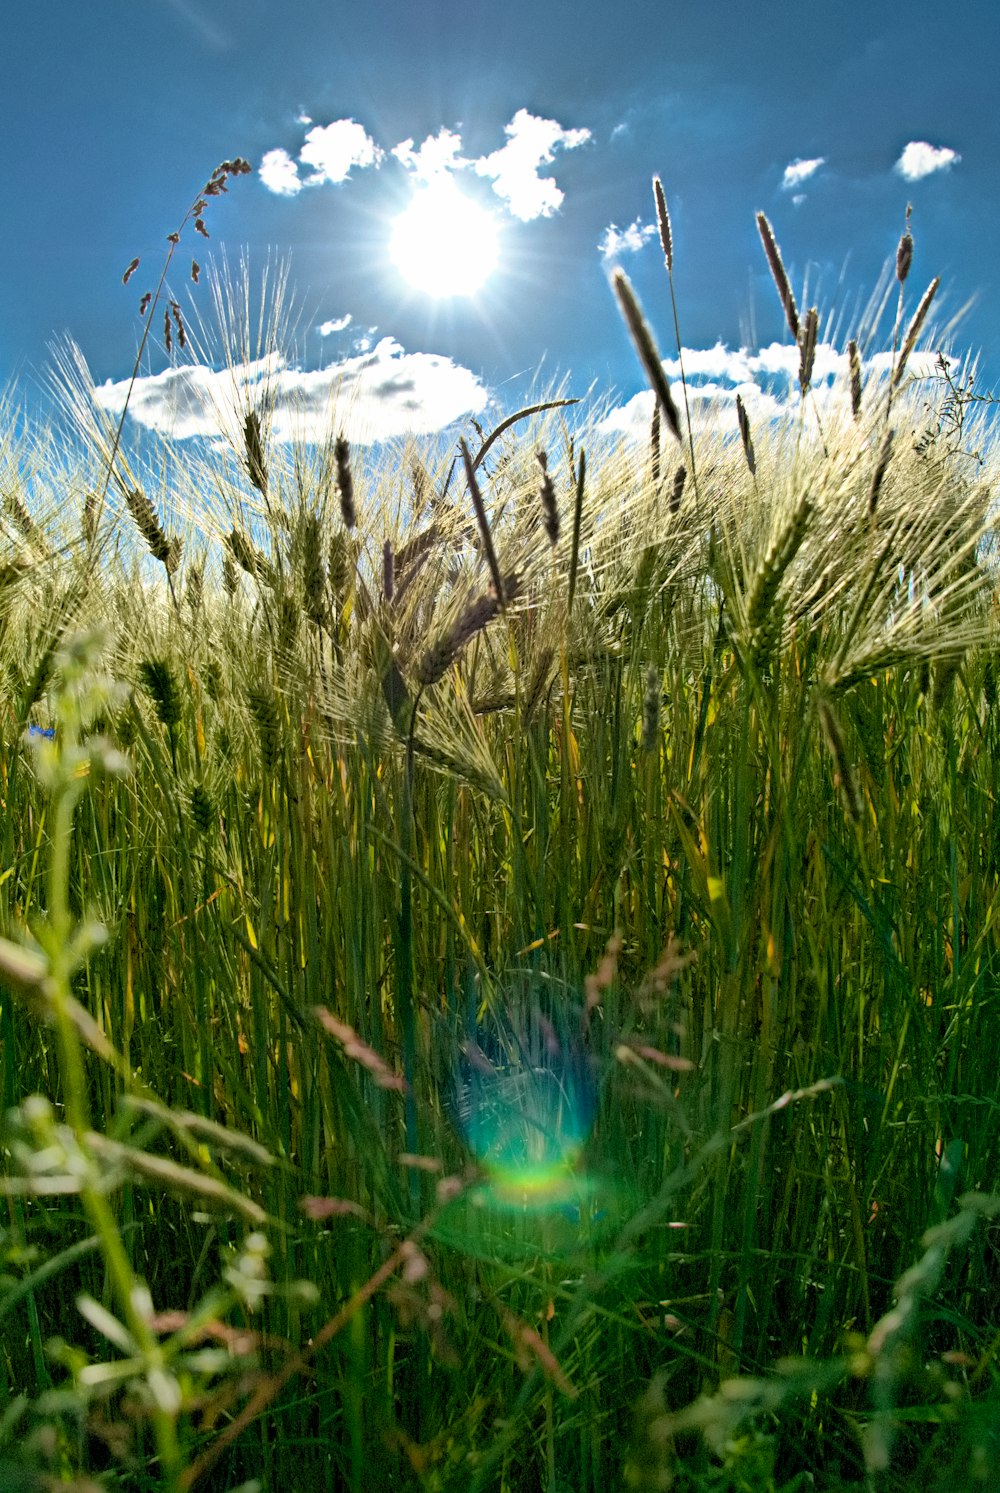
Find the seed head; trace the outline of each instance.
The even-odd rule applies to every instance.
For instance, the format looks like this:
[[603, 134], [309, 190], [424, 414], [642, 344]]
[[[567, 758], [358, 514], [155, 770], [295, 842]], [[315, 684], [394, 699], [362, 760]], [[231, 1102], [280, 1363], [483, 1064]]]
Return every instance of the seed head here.
[[757, 212], [758, 228], [770, 269], [784, 309], [788, 326], [793, 338], [799, 341], [800, 329], [796, 305], [790, 282], [771, 226], [764, 212]]
[[349, 444], [346, 438], [342, 435], [337, 438], [334, 450], [340, 506], [345, 529], [354, 529], [357, 519], [354, 497], [353, 477], [351, 469]]
[[672, 274], [673, 256], [672, 231], [664, 190], [659, 177], [654, 175], [653, 185], [660, 239], [668, 274]]
[[860, 419], [862, 398], [862, 377], [860, 356], [857, 342], [852, 339], [848, 345], [848, 351], [852, 416], [856, 420]]

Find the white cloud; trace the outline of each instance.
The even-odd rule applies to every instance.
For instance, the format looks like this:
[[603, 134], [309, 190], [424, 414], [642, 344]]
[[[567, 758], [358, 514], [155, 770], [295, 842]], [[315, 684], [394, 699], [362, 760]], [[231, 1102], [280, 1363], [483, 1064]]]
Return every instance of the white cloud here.
[[520, 108], [505, 128], [507, 142], [503, 147], [474, 163], [477, 174], [492, 179], [494, 192], [503, 200], [514, 217], [526, 222], [556, 212], [564, 200], [564, 194], [553, 177], [540, 177], [538, 168], [553, 161], [555, 149], [574, 149], [591, 139], [591, 132], [584, 128], [566, 130], [555, 121], [535, 116]]
[[[475, 373], [446, 357], [425, 353], [407, 353], [395, 339], [385, 336], [371, 350], [311, 372], [289, 367], [279, 354], [219, 372], [203, 366], [174, 368], [135, 380], [128, 413], [138, 424], [174, 439], [217, 437], [226, 430], [239, 432], [246, 407], [266, 401], [271, 409], [271, 437], [276, 440], [323, 440], [335, 429], [357, 444], [393, 439], [406, 434], [430, 434], [444, 429], [466, 415], [481, 412], [488, 402], [489, 394]], [[101, 385], [96, 392], [98, 402], [111, 413], [120, 413], [128, 391], [128, 380]]]
[[608, 259], [616, 258], [625, 253], [636, 253], [656, 234], [657, 230], [654, 224], [643, 225], [638, 217], [633, 223], [623, 230], [619, 230], [616, 224], [611, 224], [605, 231], [597, 245], [603, 258]]
[[810, 178], [825, 164], [825, 157], [807, 159], [797, 158], [787, 165], [782, 176], [781, 186], [782, 190], [793, 190]]
[[949, 169], [953, 165], [961, 161], [961, 155], [953, 149], [946, 147], [935, 147], [924, 141], [911, 141], [904, 148], [893, 169], [908, 181], [915, 181], [935, 172]]
[[[753, 354], [744, 348], [730, 349], [720, 342], [710, 349], [684, 349], [683, 358], [688, 400], [695, 428], [736, 432], [735, 398], [740, 394], [752, 422], [768, 421], [791, 415], [798, 417], [801, 397], [798, 384], [799, 354], [797, 346], [775, 342]], [[846, 412], [849, 407], [849, 368], [847, 354], [823, 341], [816, 348], [811, 395], [824, 415]], [[645, 389], [622, 405], [609, 409], [600, 425], [605, 431], [641, 442], [648, 440], [654, 395]], [[914, 352], [907, 363], [908, 375], [928, 379], [936, 372], [937, 352]], [[876, 379], [888, 378], [893, 368], [892, 351], [873, 354], [864, 361], [863, 374]], [[663, 360], [663, 368], [676, 393], [676, 403], [684, 420], [679, 388], [680, 360], [673, 358]]]
[[384, 154], [361, 125], [351, 119], [341, 119], [324, 126], [314, 126], [307, 131], [304, 145], [299, 154], [300, 162], [314, 169], [314, 175], [307, 179], [306, 185], [320, 184], [324, 182], [338, 183], [346, 180], [353, 167], [363, 168], [380, 164]]
[[420, 181], [430, 182], [445, 174], [470, 166], [471, 162], [460, 155], [461, 135], [442, 127], [436, 135], [428, 137], [414, 150], [414, 140], [409, 138], [401, 142], [392, 149], [391, 154]]
[[339, 318], [327, 320], [319, 325], [316, 330], [320, 336], [325, 337], [338, 332], [345, 330], [352, 320], [352, 314], [348, 313]]
[[291, 196], [296, 195], [302, 188], [303, 183], [293, 160], [285, 150], [279, 148], [265, 152], [258, 171], [262, 182], [266, 189], [278, 195]]

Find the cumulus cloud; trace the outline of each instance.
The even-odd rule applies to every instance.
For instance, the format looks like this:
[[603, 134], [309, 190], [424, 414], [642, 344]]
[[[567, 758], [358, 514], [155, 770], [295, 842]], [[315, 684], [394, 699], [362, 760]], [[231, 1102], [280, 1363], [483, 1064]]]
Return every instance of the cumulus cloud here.
[[[279, 354], [220, 371], [199, 365], [166, 369], [163, 373], [136, 379], [129, 405], [130, 417], [144, 427], [173, 439], [218, 438], [226, 429], [240, 431], [245, 408], [266, 403], [271, 410], [271, 437], [276, 440], [325, 440], [334, 428], [359, 445], [388, 440], [408, 434], [433, 434], [486, 407], [489, 394], [477, 376], [445, 356], [407, 352], [393, 337], [382, 338], [371, 350], [312, 371], [293, 368]], [[99, 386], [96, 399], [109, 413], [120, 413], [128, 393], [128, 379]]]
[[314, 173], [307, 181], [307, 185], [320, 184], [324, 182], [338, 183], [344, 181], [354, 167], [363, 168], [379, 164], [384, 154], [361, 125], [352, 119], [341, 119], [324, 126], [314, 126], [307, 131], [303, 147], [299, 154], [299, 160], [305, 165], [313, 168]]
[[610, 224], [597, 244], [602, 257], [609, 260], [620, 257], [623, 253], [636, 253], [657, 233], [656, 224], [642, 224], [638, 217], [634, 222], [625, 229], [619, 230], [616, 224]]
[[474, 163], [477, 174], [492, 180], [493, 190], [507, 206], [513, 216], [525, 222], [555, 213], [564, 201], [564, 194], [553, 177], [541, 177], [538, 168], [553, 161], [556, 149], [573, 150], [591, 139], [591, 131], [585, 128], [566, 130], [555, 121], [536, 116], [521, 108], [505, 127], [507, 142], [504, 146]]
[[[735, 396], [740, 395], [752, 422], [776, 420], [791, 414], [797, 417], [800, 404], [798, 380], [799, 352], [795, 345], [775, 342], [753, 353], [744, 348], [731, 349], [719, 341], [711, 349], [684, 349], [683, 360], [693, 427], [736, 432]], [[824, 414], [849, 410], [849, 370], [847, 353], [824, 341], [816, 349], [811, 396]], [[648, 441], [654, 395], [647, 389], [608, 411], [601, 425], [606, 432], [641, 442]], [[875, 353], [865, 360], [863, 372], [870, 378], [888, 378], [894, 364], [892, 351]], [[936, 372], [937, 354], [933, 352], [914, 352], [907, 363], [910, 376], [928, 378]], [[680, 381], [680, 359], [663, 359], [663, 368], [671, 384]]]
[[352, 320], [352, 314], [348, 313], [339, 318], [331, 319], [324, 322], [319, 325], [316, 330], [320, 336], [325, 337], [345, 330]]
[[807, 159], [797, 158], [787, 165], [782, 176], [781, 186], [782, 190], [790, 191], [796, 189], [815, 174], [825, 163], [825, 157]]
[[[315, 125], [307, 130], [297, 161], [310, 173], [302, 176], [298, 165], [286, 149], [274, 148], [264, 154], [259, 170], [261, 180], [266, 189], [278, 195], [295, 196], [305, 187], [316, 186], [326, 182], [339, 183], [346, 180], [352, 169], [378, 166], [385, 155], [360, 124], [351, 119], [341, 119], [324, 126]], [[306, 116], [302, 116], [301, 123], [311, 123]]]
[[301, 190], [303, 183], [295, 163], [285, 150], [279, 148], [265, 152], [258, 171], [262, 182], [266, 189], [278, 195], [289, 196], [295, 195]]
[[448, 173], [467, 167], [472, 163], [460, 154], [461, 146], [461, 135], [442, 126], [436, 135], [427, 137], [418, 148], [414, 148], [414, 139], [408, 138], [392, 148], [391, 154], [420, 181], [427, 183], [435, 180]]
[[947, 170], [961, 161], [961, 155], [953, 149], [946, 147], [936, 147], [924, 141], [912, 141], [907, 143], [893, 169], [907, 181], [915, 181], [941, 170]]

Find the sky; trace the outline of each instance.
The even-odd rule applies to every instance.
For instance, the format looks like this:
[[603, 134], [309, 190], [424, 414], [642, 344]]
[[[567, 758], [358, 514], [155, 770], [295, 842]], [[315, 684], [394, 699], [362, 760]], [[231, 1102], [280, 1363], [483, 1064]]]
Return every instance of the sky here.
[[[255, 340], [228, 353], [245, 398], [267, 389], [275, 436], [320, 436], [332, 418], [365, 442], [457, 430], [473, 416], [484, 424], [553, 390], [607, 403], [609, 427], [639, 431], [652, 402], [609, 283], [616, 266], [629, 275], [672, 377], [679, 372], [673, 313], [650, 183], [656, 173], [663, 181], [672, 227], [674, 284], [686, 371], [700, 388], [701, 410], [729, 420], [737, 390], [767, 413], [780, 408], [799, 366], [760, 244], [754, 213], [768, 214], [802, 309], [816, 303], [821, 312], [816, 382], [829, 401], [844, 387], [844, 345], [896, 251], [909, 203], [915, 250], [905, 295], [909, 315], [933, 276], [942, 277], [934, 309], [941, 327], [967, 306], [951, 345], [980, 356], [980, 392], [1000, 386], [1000, 116], [995, 106], [1000, 49], [999, 0], [803, 6], [799, 0], [511, 1], [373, 0], [366, 6], [321, 0], [51, 0], [45, 7], [5, 0], [0, 64], [0, 189], [6, 208], [0, 243], [0, 380], [30, 405], [49, 398], [52, 346], [70, 337], [82, 348], [106, 410], [120, 410], [141, 333], [140, 296], [155, 289], [174, 232], [218, 162], [242, 156], [254, 169], [205, 203], [203, 236], [188, 217], [169, 269], [168, 286], [188, 330], [213, 324], [212, 277], [226, 261], [231, 282], [247, 262], [252, 305], [287, 272], [286, 332], [281, 351], [261, 358]], [[232, 377], [219, 336], [165, 351], [160, 310], [131, 401], [131, 420], [180, 438], [210, 434]], [[875, 367], [893, 330], [891, 315], [866, 350]], [[932, 371], [934, 344], [915, 371]]]

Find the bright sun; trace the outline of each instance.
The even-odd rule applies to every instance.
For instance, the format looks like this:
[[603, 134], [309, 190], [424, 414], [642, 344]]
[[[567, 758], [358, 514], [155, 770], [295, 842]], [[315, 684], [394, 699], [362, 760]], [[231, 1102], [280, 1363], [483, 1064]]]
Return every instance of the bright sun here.
[[490, 214], [463, 195], [454, 182], [445, 179], [420, 188], [393, 224], [391, 251], [394, 262], [406, 280], [416, 289], [436, 298], [472, 294], [479, 290], [496, 267], [499, 253], [496, 225]]

